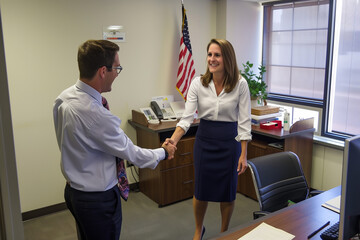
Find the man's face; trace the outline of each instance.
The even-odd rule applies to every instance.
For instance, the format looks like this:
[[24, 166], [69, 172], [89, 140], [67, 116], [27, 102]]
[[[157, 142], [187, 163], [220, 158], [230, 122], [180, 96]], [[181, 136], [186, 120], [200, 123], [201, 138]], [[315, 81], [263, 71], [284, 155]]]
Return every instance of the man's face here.
[[[102, 92], [110, 92], [112, 88], [112, 85], [115, 79], [118, 75], [117, 70], [115, 69], [111, 69], [111, 71], [106, 71], [105, 75], [104, 84], [103, 82]], [[115, 59], [114, 62], [112, 66], [112, 68], [119, 67], [120, 65], [120, 63], [118, 53], [115, 55]]]

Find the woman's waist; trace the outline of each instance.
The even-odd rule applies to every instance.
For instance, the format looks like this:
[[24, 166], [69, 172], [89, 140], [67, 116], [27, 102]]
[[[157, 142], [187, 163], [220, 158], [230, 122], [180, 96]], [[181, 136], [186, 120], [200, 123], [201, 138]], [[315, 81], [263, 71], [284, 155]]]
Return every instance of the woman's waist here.
[[203, 119], [201, 119], [199, 125], [197, 132], [197, 136], [204, 137], [219, 139], [234, 139], [237, 135], [237, 122], [216, 121], [211, 121]]

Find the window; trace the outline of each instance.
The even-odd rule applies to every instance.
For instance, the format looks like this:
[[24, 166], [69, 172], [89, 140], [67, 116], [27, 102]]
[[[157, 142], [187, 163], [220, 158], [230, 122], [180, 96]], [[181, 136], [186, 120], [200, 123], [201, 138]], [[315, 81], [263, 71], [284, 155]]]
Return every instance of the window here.
[[268, 86], [270, 97], [288, 96], [300, 100], [305, 100], [322, 105], [324, 92], [327, 46], [327, 41], [329, 18], [329, 2], [325, 1], [305, 1], [273, 4], [265, 5], [264, 10], [264, 40], [263, 63], [267, 68], [267, 75], [265, 76]]
[[345, 136], [350, 135], [356, 135], [360, 134], [360, 58], [360, 28], [359, 24], [360, 20], [360, 2], [357, 0], [349, 0], [345, 1], [338, 1], [336, 8], [336, 17], [334, 43], [334, 52], [332, 61], [331, 82], [329, 87], [328, 104], [326, 109], [327, 113], [324, 132], [333, 135]]
[[[268, 69], [264, 79], [268, 84], [269, 99], [289, 106], [294, 105], [293, 110], [294, 118], [303, 118], [309, 114], [315, 116], [315, 122], [319, 123], [316, 127], [322, 126], [320, 134], [340, 139], [355, 135], [360, 134], [360, 109], [359, 105], [360, 93], [360, 24], [360, 4], [358, 0], [337, 1], [327, 0], [295, 0], [293, 1], [281, 1], [264, 3], [263, 65]], [[312, 112], [307, 112], [310, 106]]]

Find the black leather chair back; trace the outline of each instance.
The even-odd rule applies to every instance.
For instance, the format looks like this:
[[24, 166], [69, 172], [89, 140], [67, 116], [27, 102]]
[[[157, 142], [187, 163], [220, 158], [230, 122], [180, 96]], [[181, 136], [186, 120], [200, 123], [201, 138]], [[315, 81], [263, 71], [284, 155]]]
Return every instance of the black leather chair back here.
[[252, 175], [261, 211], [273, 212], [288, 206], [289, 200], [296, 203], [306, 199], [309, 193], [309, 189], [298, 157], [294, 152], [281, 152], [263, 156], [248, 160], [248, 164], [252, 173]]

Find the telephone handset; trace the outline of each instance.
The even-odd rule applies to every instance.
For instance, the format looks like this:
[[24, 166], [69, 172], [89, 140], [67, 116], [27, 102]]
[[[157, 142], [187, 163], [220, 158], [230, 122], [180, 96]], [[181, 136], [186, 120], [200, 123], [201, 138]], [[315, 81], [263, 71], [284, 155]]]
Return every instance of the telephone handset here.
[[151, 107], [158, 118], [163, 121], [174, 121], [176, 120], [176, 116], [171, 107], [162, 107], [161, 109], [156, 101], [151, 101]]
[[150, 103], [152, 109], [158, 118], [159, 120], [160, 118], [160, 120], [164, 118], [162, 111], [156, 101], [151, 101], [151, 105]]

